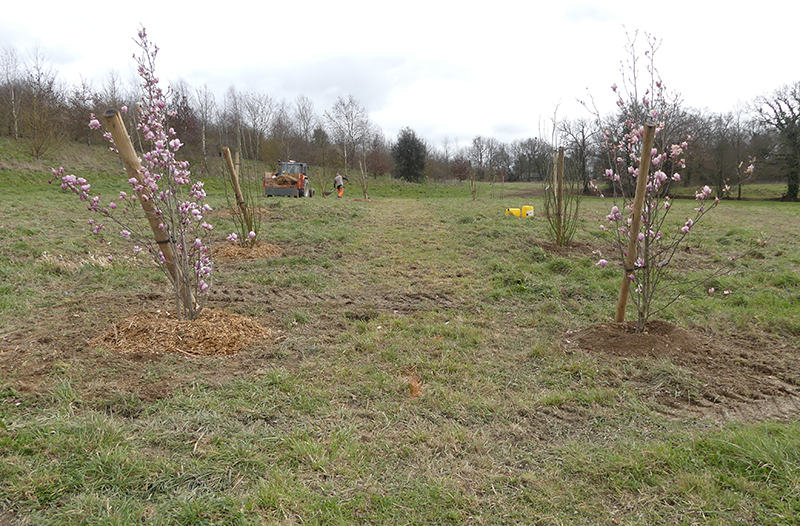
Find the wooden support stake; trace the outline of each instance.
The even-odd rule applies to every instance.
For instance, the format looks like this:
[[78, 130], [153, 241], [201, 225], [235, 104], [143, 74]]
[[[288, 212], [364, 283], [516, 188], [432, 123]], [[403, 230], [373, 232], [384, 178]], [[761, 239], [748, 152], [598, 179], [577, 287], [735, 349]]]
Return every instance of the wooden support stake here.
[[248, 232], [252, 231], [252, 225], [250, 215], [241, 190], [239, 182], [238, 157], [238, 151], [236, 155], [236, 166], [234, 164], [229, 147], [223, 147], [222, 152], [229, 172], [231, 176], [232, 185], [234, 189], [235, 197], [239, 208], [243, 216]]
[[[177, 289], [184, 306], [188, 308], [195, 305], [194, 299], [191, 292], [183, 281], [181, 269], [175, 262], [175, 256], [171, 240], [168, 233], [161, 228], [162, 220], [158, 214], [152, 197], [143, 177], [143, 168], [135, 151], [120, 114], [117, 110], [109, 109], [104, 113], [104, 119], [119, 152], [129, 178], [135, 178], [142, 188], [137, 194], [141, 206], [154, 234], [158, 248], [164, 256], [165, 262], [170, 278], [178, 285]], [[179, 309], [178, 316], [182, 315]]]
[[367, 183], [366, 174], [364, 170], [364, 167], [360, 159], [359, 161], [359, 165], [361, 181], [364, 197], [365, 200], [368, 200], [367, 191]]
[[655, 131], [655, 125], [646, 123], [644, 133], [640, 164], [632, 213], [632, 221], [628, 233], [629, 237], [627, 253], [624, 260], [624, 274], [615, 313], [615, 322], [624, 322], [629, 293], [630, 281], [629, 276], [633, 271], [637, 255], [636, 251], [648, 176]]

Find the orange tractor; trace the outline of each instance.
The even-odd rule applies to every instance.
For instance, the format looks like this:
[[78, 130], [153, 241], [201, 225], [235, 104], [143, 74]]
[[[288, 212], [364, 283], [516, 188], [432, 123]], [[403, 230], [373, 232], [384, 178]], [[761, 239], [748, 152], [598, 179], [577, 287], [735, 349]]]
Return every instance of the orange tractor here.
[[308, 169], [308, 164], [297, 162], [291, 160], [278, 162], [278, 172], [273, 173], [269, 172], [265, 172], [263, 184], [266, 196], [314, 197], [314, 189], [310, 187]]

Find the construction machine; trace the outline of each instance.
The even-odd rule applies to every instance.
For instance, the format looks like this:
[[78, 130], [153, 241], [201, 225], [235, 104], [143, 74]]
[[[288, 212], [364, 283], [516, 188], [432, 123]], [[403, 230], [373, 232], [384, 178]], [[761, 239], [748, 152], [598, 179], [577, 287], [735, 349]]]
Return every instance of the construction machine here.
[[263, 185], [266, 196], [314, 197], [314, 189], [310, 187], [308, 168], [307, 163], [303, 163], [291, 160], [278, 162], [278, 172], [265, 172]]

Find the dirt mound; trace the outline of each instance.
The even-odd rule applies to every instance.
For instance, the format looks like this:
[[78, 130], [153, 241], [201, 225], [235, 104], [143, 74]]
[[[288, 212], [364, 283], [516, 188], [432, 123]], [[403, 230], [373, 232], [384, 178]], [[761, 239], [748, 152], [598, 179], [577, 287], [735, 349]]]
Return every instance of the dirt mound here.
[[800, 406], [800, 377], [800, 361], [796, 355], [773, 342], [750, 341], [744, 338], [722, 337], [682, 328], [663, 321], [652, 321], [644, 333], [635, 333], [635, 323], [605, 323], [567, 334], [561, 344], [565, 352], [589, 353], [608, 365], [610, 373], [637, 386], [641, 396], [652, 399], [660, 405], [662, 412], [679, 416], [707, 416], [722, 419], [730, 418], [752, 420], [789, 417], [797, 413]]
[[177, 353], [198, 356], [225, 356], [235, 354], [244, 348], [255, 338], [267, 338], [272, 333], [251, 318], [217, 309], [205, 309], [197, 320], [186, 320], [180, 321], [174, 316], [165, 311], [149, 312], [140, 312], [113, 324], [104, 334], [90, 341], [91, 345], [101, 346], [120, 353], [147, 353], [154, 354]]

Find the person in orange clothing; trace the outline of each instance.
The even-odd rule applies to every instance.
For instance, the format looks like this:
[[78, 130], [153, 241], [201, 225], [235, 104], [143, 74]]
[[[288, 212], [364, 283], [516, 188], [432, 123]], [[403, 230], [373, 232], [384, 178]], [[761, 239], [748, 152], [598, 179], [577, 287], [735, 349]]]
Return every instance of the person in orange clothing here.
[[337, 173], [334, 179], [334, 185], [336, 189], [338, 198], [343, 198], [343, 181], [347, 180], [349, 183], [349, 179], [345, 176], [340, 175], [342, 174]]

